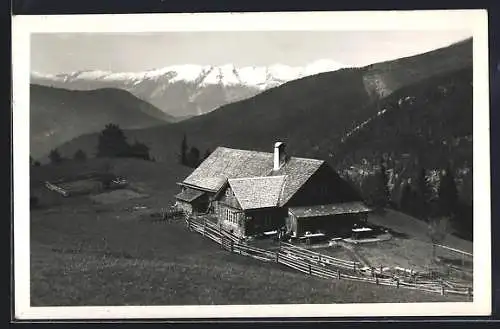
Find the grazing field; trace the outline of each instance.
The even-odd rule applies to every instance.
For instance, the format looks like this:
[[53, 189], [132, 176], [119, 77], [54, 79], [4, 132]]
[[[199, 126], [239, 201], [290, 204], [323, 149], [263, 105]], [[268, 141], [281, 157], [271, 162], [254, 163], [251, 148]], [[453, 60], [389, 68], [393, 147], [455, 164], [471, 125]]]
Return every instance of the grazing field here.
[[398, 238], [392, 238], [391, 240], [375, 243], [371, 243], [364, 245], [360, 245], [356, 246], [356, 252], [360, 254], [363, 258], [367, 260], [371, 266], [378, 267], [382, 266], [401, 267], [414, 270], [415, 271], [425, 271], [434, 266], [432, 256], [432, 247], [429, 243], [409, 238], [408, 239]]
[[[422, 221], [395, 210], [387, 209], [384, 215], [380, 216], [381, 215], [370, 216], [368, 221], [372, 224], [379, 225], [390, 229], [402, 237], [409, 237], [431, 243], [430, 239], [428, 235], [428, 227], [426, 223]], [[453, 235], [448, 235], [442, 244], [471, 253], [473, 249], [473, 242], [461, 239]]]
[[[439, 295], [404, 289], [395, 289], [369, 284], [334, 280], [330, 281], [307, 276], [276, 264], [267, 263], [230, 253], [221, 249], [217, 245], [195, 233], [187, 231], [182, 223], [162, 223], [153, 221], [148, 214], [168, 205], [177, 189], [175, 182], [183, 178], [190, 170], [173, 164], [146, 162], [135, 160], [111, 161], [116, 174], [126, 177], [137, 192], [149, 195], [139, 199], [124, 200], [108, 204], [97, 204], [86, 195], [64, 198], [52, 192], [50, 202], [46, 202], [50, 198], [43, 198], [39, 208], [31, 211], [31, 302], [33, 306], [66, 305], [153, 305], [228, 304], [317, 303], [399, 302], [462, 301], [460, 297]], [[46, 194], [36, 183], [41, 178], [36, 175], [51, 172], [42, 166], [39, 172], [32, 172], [32, 188]], [[74, 169], [69, 168], [59, 171], [69, 175], [78, 169], [74, 163]], [[147, 210], [133, 210], [138, 204]]]
[[264, 263], [219, 249], [215, 244], [195, 233], [188, 232], [181, 223], [155, 223], [151, 221], [122, 221], [116, 211], [92, 215], [87, 211], [75, 211], [69, 216], [56, 212], [33, 214], [42, 217], [32, 222], [31, 272], [33, 305], [132, 305], [233, 304], [280, 303], [328, 303], [433, 301], [456, 300], [450, 296], [443, 296], [344, 281], [328, 281], [305, 276], [274, 264]]
[[[419, 271], [437, 270], [453, 279], [464, 279], [470, 282], [472, 279], [472, 272], [473, 266], [472, 257], [438, 247], [435, 248], [435, 256], [441, 261], [436, 263], [433, 259], [433, 252], [432, 243], [428, 235], [428, 228], [426, 223], [396, 211], [388, 209], [383, 215], [375, 215], [368, 217], [371, 224], [383, 226], [389, 228], [393, 233], [393, 238], [387, 241], [363, 244], [360, 244], [355, 247], [356, 253], [372, 266], [377, 267], [382, 266], [399, 267]], [[449, 234], [441, 244], [466, 252], [472, 253], [472, 242], [461, 239]], [[448, 265], [452, 265], [460, 271], [449, 272], [450, 270]]]
[[112, 204], [135, 199], [144, 198], [148, 196], [147, 194], [141, 194], [129, 189], [121, 189], [113, 191], [90, 196], [90, 199], [97, 203], [104, 204]]

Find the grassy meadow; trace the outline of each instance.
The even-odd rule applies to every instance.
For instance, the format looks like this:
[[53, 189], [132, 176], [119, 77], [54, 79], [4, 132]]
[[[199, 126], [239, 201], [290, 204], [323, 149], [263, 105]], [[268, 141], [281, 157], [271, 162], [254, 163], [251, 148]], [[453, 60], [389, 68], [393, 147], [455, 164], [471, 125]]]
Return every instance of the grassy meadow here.
[[[150, 214], [168, 206], [177, 190], [176, 182], [183, 179], [190, 170], [173, 163], [158, 163], [126, 159], [119, 160], [93, 159], [84, 164], [72, 162], [60, 164], [58, 169], [48, 166], [34, 167], [31, 172], [32, 194], [40, 197], [40, 207], [31, 211], [31, 306], [53, 306], [186, 305], [263, 304], [298, 303], [424, 302], [437, 301], [464, 301], [460, 296], [442, 296], [435, 294], [347, 281], [331, 281], [307, 276], [276, 264], [262, 262], [225, 251], [209, 240], [186, 229], [182, 222], [163, 223], [152, 220]], [[65, 198], [43, 189], [41, 182], [63, 176], [70, 176], [83, 170], [95, 170], [105, 167], [119, 175], [127, 177], [131, 184], [130, 189], [140, 194], [140, 198], [101, 204], [84, 195]], [[135, 205], [144, 206], [146, 210], [132, 210]]]

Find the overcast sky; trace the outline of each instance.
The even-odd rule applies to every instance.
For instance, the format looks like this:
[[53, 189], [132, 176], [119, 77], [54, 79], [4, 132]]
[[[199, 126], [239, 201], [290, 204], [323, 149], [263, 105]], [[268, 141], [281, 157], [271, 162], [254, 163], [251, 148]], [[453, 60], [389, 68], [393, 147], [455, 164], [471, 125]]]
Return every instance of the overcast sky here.
[[278, 63], [295, 66], [301, 66], [320, 59], [330, 59], [348, 66], [361, 66], [420, 53], [448, 45], [471, 36], [469, 31], [449, 31], [392, 32], [328, 31], [296, 32], [292, 31], [280, 32], [174, 32], [124, 34], [93, 34], [81, 33], [65, 34], [61, 33], [45, 34], [33, 34], [31, 41], [31, 70], [43, 73], [58, 73], [82, 70], [108, 70], [117, 72], [145, 70], [180, 64], [218, 65], [231, 63], [237, 66], [266, 65]]

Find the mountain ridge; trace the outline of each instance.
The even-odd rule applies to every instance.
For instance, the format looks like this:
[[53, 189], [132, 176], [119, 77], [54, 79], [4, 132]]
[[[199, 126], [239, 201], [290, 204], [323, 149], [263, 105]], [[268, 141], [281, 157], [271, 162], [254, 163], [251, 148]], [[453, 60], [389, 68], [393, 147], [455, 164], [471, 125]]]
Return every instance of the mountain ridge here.
[[115, 123], [126, 129], [136, 129], [168, 124], [176, 119], [162, 112], [150, 104], [138, 99], [127, 91], [111, 88], [88, 91], [74, 91], [31, 84], [30, 89], [30, 152], [34, 159], [47, 154], [52, 149], [81, 135], [101, 131], [107, 123]]
[[189, 64], [177, 65], [140, 72], [118, 72], [94, 70], [84, 70], [67, 73], [53, 74], [31, 73], [31, 81], [36, 84], [74, 90], [92, 90], [104, 88], [115, 88], [127, 90], [137, 97], [152, 104], [164, 112], [174, 116], [181, 117], [199, 115], [209, 112], [225, 104], [254, 96], [263, 91], [280, 85], [288, 81], [325, 71], [335, 71], [345, 65], [329, 60], [319, 60], [303, 67], [295, 67], [279, 64], [267, 66], [253, 66], [237, 67], [233, 64], [215, 65], [197, 65]]
[[[360, 68], [345, 68], [332, 72], [322, 73], [287, 82], [278, 87], [266, 90], [254, 97], [222, 106], [207, 114], [193, 117], [185, 121], [169, 125], [168, 129], [157, 127], [126, 132], [129, 136], [148, 143], [155, 158], [160, 161], [177, 156], [178, 146], [185, 132], [190, 143], [202, 149], [212, 149], [219, 145], [268, 151], [272, 142], [279, 139], [288, 142], [291, 153], [297, 151], [303, 156], [316, 156], [321, 149], [332, 150], [325, 154], [328, 158], [334, 155], [334, 144], [338, 144], [347, 133], [372, 117], [382, 110], [379, 105], [382, 99], [399, 89], [416, 84], [438, 74], [446, 74], [472, 65], [472, 39], [419, 55], [371, 65]], [[386, 93], [377, 93], [377, 89], [372, 86], [377, 84], [390, 86]], [[92, 137], [85, 136], [79, 139], [95, 145], [95, 141], [91, 142]], [[65, 145], [61, 150], [70, 150], [72, 145]], [[318, 133], [325, 136], [318, 139]]]

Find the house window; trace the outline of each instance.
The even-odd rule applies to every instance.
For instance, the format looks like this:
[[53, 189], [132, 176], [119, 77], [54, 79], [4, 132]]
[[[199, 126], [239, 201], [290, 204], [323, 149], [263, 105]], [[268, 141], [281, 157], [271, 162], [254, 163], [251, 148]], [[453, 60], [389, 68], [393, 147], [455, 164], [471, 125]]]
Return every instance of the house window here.
[[233, 224], [239, 224], [238, 217], [238, 213], [230, 210], [231, 209], [225, 209], [225, 219], [229, 222]]

